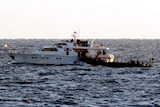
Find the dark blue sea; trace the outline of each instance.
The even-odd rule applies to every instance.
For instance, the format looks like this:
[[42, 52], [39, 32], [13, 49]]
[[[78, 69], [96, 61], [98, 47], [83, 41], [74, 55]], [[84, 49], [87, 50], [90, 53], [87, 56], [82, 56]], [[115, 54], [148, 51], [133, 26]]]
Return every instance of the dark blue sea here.
[[114, 40], [108, 39], [104, 40], [96, 39], [93, 43], [102, 43], [110, 48], [110, 52], [119, 58], [116, 60], [125, 61], [135, 59], [142, 61], [147, 61], [152, 57], [155, 59], [153, 67], [147, 68], [143, 67], [143, 68], [134, 67], [126, 68], [113, 68], [105, 66], [89, 66], [67, 65], [62, 66], [48, 65], [17, 64], [12, 64], [11, 60], [7, 54], [6, 55], [6, 50], [2, 49], [4, 44], [8, 42], [10, 49], [14, 49], [26, 51], [33, 51], [39, 49], [44, 46], [48, 45], [53, 44], [55, 40], [39, 39], [20, 39], [14, 40], [4, 39], [0, 41], [0, 107], [160, 107], [160, 40], [140, 40], [120, 39]]

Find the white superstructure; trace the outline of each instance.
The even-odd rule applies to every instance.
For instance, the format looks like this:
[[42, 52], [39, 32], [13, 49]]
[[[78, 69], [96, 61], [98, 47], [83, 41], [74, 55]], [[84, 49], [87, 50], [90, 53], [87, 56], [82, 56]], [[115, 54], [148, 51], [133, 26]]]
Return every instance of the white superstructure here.
[[14, 63], [23, 63], [40, 64], [53, 64], [57, 65], [66, 64], [78, 64], [80, 58], [84, 57], [99, 58], [105, 61], [110, 62], [114, 61], [114, 56], [108, 53], [108, 49], [106, 47], [99, 45], [93, 45], [95, 44], [90, 45], [89, 46], [88, 41], [83, 41], [77, 40], [75, 35], [73, 35], [74, 37], [75, 38], [70, 41], [64, 41], [58, 42], [53, 45], [49, 46], [46, 46], [39, 50], [35, 52], [29, 53], [16, 52], [15, 50], [8, 53], [11, 58], [12, 58]]

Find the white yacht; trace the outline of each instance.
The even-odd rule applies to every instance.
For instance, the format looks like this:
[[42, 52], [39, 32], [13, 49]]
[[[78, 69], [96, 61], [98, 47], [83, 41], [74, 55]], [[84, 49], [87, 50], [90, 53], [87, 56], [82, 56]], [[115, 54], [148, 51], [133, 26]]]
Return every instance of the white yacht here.
[[114, 56], [108, 52], [108, 48], [105, 47], [105, 46], [94, 44], [89, 44], [88, 41], [82, 41], [77, 39], [76, 36], [76, 32], [74, 32], [73, 37], [75, 38], [69, 41], [61, 41], [54, 44], [50, 46], [46, 46], [39, 50], [35, 52], [29, 53], [16, 52], [16, 50], [7, 52], [12, 59], [14, 64], [15, 63], [23, 63], [40, 64], [52, 64], [56, 65], [71, 64], [78, 64], [81, 58], [89, 57], [90, 58], [99, 58], [107, 62], [113, 62], [114, 60]]

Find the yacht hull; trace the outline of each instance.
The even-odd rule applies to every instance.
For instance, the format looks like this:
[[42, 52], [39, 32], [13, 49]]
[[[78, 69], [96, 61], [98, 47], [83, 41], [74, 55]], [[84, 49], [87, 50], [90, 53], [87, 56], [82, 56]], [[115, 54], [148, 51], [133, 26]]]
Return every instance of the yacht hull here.
[[75, 64], [78, 60], [77, 56], [72, 56], [62, 55], [64, 56], [58, 55], [48, 55], [32, 54], [28, 54], [14, 53], [10, 53], [9, 55], [12, 59], [14, 64], [15, 63], [22, 63], [37, 64], [52, 64], [56, 65], [67, 64]]

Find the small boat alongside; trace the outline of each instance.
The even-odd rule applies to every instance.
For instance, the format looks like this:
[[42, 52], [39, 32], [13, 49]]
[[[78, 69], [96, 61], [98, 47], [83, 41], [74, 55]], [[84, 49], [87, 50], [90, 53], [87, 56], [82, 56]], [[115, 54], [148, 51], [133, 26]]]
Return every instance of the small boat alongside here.
[[94, 66], [100, 65], [105, 66], [118, 68], [121, 67], [152, 67], [153, 66], [154, 58], [151, 58], [149, 62], [145, 62], [145, 63], [142, 61], [136, 60], [132, 60], [125, 62], [118, 62], [114, 60], [113, 62], [110, 62], [102, 60], [98, 58], [95, 59], [86, 57], [86, 58], [81, 59], [81, 61], [85, 62], [86, 63], [90, 64]]

